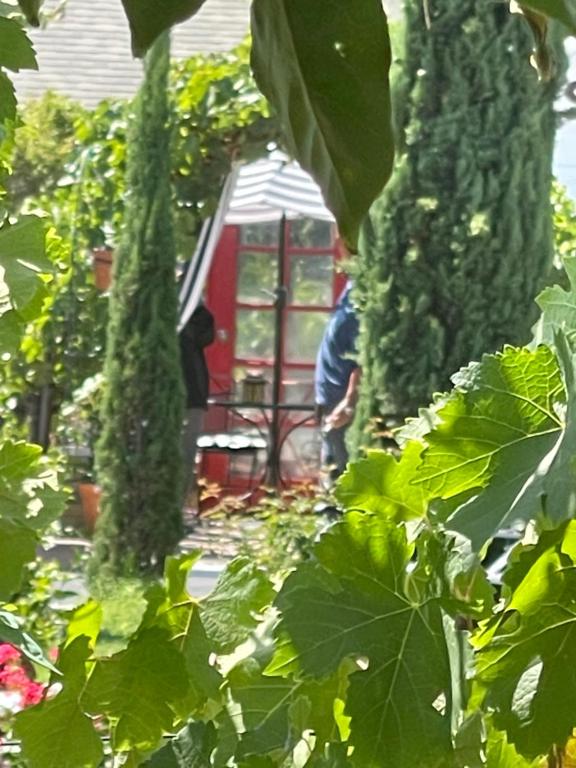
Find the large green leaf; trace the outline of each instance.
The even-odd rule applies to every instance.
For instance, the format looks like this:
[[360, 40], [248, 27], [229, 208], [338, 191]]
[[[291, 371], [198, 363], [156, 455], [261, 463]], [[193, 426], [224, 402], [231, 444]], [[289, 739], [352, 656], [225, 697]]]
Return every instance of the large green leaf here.
[[140, 631], [130, 642], [127, 649], [107, 659], [98, 660], [88, 682], [85, 693], [85, 705], [88, 711], [98, 714], [104, 714], [114, 722], [114, 748], [121, 751], [127, 751], [133, 748], [148, 749], [155, 747], [163, 732], [171, 730], [175, 718], [171, 705], [186, 695], [189, 686], [183, 657], [171, 643], [168, 633], [160, 629], [152, 628]]
[[351, 12], [350, 0], [254, 0], [252, 7], [252, 63], [257, 83], [279, 114], [290, 151], [321, 187], [327, 204], [335, 215], [340, 232], [352, 250], [356, 249], [359, 226], [374, 199], [381, 191], [391, 172], [393, 160], [393, 143], [388, 75], [390, 63], [390, 45], [386, 18], [380, 0], [356, 0]]
[[18, 350], [21, 340], [23, 328], [23, 321], [15, 310], [11, 309], [0, 315], [0, 355], [7, 353], [12, 355]]
[[144, 768], [211, 768], [210, 756], [216, 744], [216, 733], [214, 727], [211, 723], [194, 722], [188, 724], [144, 764]]
[[543, 534], [535, 547], [521, 556], [515, 566], [514, 590], [503, 611], [475, 636], [474, 642], [477, 648], [477, 677], [486, 690], [486, 705], [494, 710], [494, 725], [506, 731], [509, 739], [523, 755], [532, 758], [547, 753], [553, 744], [563, 745], [576, 725], [576, 580], [576, 522], [572, 521], [555, 531]]
[[189, 688], [184, 699], [174, 705], [183, 718], [196, 714], [200, 714], [205, 704], [210, 700], [219, 700], [222, 677], [211, 662], [215, 647], [208, 638], [200, 614], [200, 605], [198, 601], [190, 598], [186, 588], [186, 583], [189, 570], [202, 553], [198, 551], [177, 557], [168, 558], [165, 567], [165, 585], [157, 585], [149, 591], [146, 597], [148, 605], [141, 627], [156, 627], [164, 630], [168, 633], [171, 642], [185, 660], [189, 684]]
[[27, 216], [21, 218], [16, 224], [4, 226], [0, 231], [0, 267], [3, 273], [3, 279], [8, 287], [12, 304], [17, 309], [21, 309], [34, 298], [38, 290], [42, 285], [41, 273], [48, 274], [53, 272], [53, 267], [45, 254], [45, 235], [43, 223], [37, 216]]
[[79, 637], [62, 651], [59, 660], [59, 665], [63, 673], [63, 690], [53, 698], [21, 712], [16, 717], [15, 733], [22, 743], [22, 752], [28, 768], [95, 768], [100, 765], [103, 757], [102, 742], [95, 729], [92, 721], [84, 712], [80, 703], [86, 681], [86, 662], [92, 652], [87, 638]]
[[322, 753], [325, 745], [338, 738], [339, 734], [334, 712], [335, 700], [341, 699], [347, 683], [345, 669], [339, 670], [329, 678], [319, 682], [314, 680], [294, 680], [289, 677], [270, 676], [262, 673], [262, 668], [269, 657], [269, 652], [262, 661], [254, 656], [244, 660], [231, 670], [227, 676], [231, 698], [241, 709], [236, 713], [237, 730], [241, 735], [237, 757], [244, 760], [251, 756], [268, 754], [280, 761], [287, 757], [306, 732], [312, 731], [315, 735], [316, 745], [315, 751]]
[[227, 566], [212, 593], [202, 601], [201, 618], [207, 634], [217, 651], [221, 653], [229, 652], [246, 640], [258, 625], [260, 612], [272, 602], [274, 595], [272, 584], [265, 574], [257, 565], [246, 558], [238, 558]]
[[569, 289], [567, 290], [558, 285], [551, 286], [544, 289], [537, 298], [537, 302], [541, 309], [542, 313], [535, 328], [534, 339], [534, 344], [553, 344], [558, 331], [565, 333], [569, 340], [573, 341], [576, 334], [576, 256], [566, 256], [563, 260], [564, 268], [569, 281]]
[[205, 0], [165, 0], [161, 3], [156, 0], [121, 0], [128, 18], [132, 37], [132, 49], [135, 56], [142, 56], [160, 34], [174, 25], [184, 21], [194, 15], [202, 6]]
[[0, 518], [0, 601], [9, 601], [21, 586], [24, 565], [34, 560], [39, 541], [34, 532], [28, 527]]
[[576, 34], [576, 10], [573, 0], [524, 0], [519, 4], [524, 8], [528, 8], [546, 17], [558, 20], [568, 28], [572, 34]]
[[557, 448], [565, 427], [559, 411], [565, 401], [565, 393], [561, 374], [556, 358], [550, 349], [541, 347], [535, 350], [508, 348], [496, 355], [485, 355], [481, 362], [461, 371], [455, 378], [456, 389], [438, 414], [441, 421], [425, 438], [428, 445], [415, 484], [423, 484], [432, 498], [449, 499], [463, 495], [466, 500], [456, 510], [447, 523], [448, 527], [468, 537], [477, 549], [501, 527], [535, 515], [540, 511], [541, 503], [534, 479], [542, 470], [541, 462]]
[[279, 595], [278, 606], [281, 611], [280, 633], [290, 641], [279, 649], [273, 672], [292, 667], [296, 661], [305, 674], [321, 678], [335, 671], [345, 657], [357, 659], [367, 668], [351, 675], [345, 713], [350, 716], [350, 742], [354, 747], [352, 764], [364, 768], [411, 768], [415, 765], [444, 766], [450, 762], [451, 678], [440, 603], [435, 594], [435, 579], [431, 580], [420, 596], [408, 596], [404, 589], [407, 570], [414, 549], [407, 544], [403, 528], [388, 520], [360, 513], [349, 513], [344, 520], [323, 536], [316, 548], [318, 565], [305, 564], [287, 579]]
[[21, 69], [37, 69], [36, 57], [31, 42], [22, 27], [15, 20], [0, 16], [0, 66], [11, 70], [17, 72]]
[[424, 446], [417, 441], [408, 443], [399, 461], [393, 456], [382, 451], [370, 451], [367, 457], [351, 464], [339, 480], [335, 492], [336, 498], [346, 510], [358, 510], [380, 514], [395, 520], [406, 520], [423, 517], [426, 511], [426, 493], [422, 486], [410, 485], [420, 461], [420, 455]]
[[55, 473], [46, 469], [40, 447], [20, 442], [6, 441], [0, 444], [0, 519], [24, 525], [33, 531], [43, 528], [61, 514], [67, 497], [66, 493], [57, 489]]
[[12, 82], [4, 72], [0, 70], [0, 125], [8, 120], [14, 120], [16, 114], [17, 102], [14, 87]]

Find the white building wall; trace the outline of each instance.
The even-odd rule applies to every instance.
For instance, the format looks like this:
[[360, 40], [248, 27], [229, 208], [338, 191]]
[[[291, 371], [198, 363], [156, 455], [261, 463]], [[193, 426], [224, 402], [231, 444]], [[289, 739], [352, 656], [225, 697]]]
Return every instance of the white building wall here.
[[[566, 119], [561, 125], [557, 134], [554, 164], [554, 171], [559, 181], [565, 185], [573, 198], [576, 199], [576, 119]], [[568, 74], [568, 80], [576, 83], [576, 40], [572, 38], [567, 42], [567, 49], [571, 62]], [[576, 109], [576, 102], [563, 96], [558, 104], [558, 110]]]

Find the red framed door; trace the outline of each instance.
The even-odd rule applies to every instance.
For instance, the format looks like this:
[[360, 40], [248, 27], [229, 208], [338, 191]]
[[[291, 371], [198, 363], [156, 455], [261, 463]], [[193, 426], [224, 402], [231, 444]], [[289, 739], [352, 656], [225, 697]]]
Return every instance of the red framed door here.
[[[280, 399], [283, 403], [312, 405], [314, 401], [314, 371], [316, 354], [327, 320], [345, 281], [337, 266], [344, 254], [332, 223], [310, 219], [285, 221], [284, 229], [279, 222], [226, 226], [215, 254], [207, 284], [206, 299], [216, 321], [216, 341], [207, 352], [212, 394], [234, 399], [241, 398], [241, 382], [248, 372], [261, 372], [267, 380], [266, 401], [270, 402], [273, 375], [276, 310], [275, 305], [279, 253], [283, 252], [287, 294], [282, 326]], [[281, 459], [283, 480], [293, 482], [316, 479], [319, 459], [319, 436], [316, 427], [309, 425], [292, 428], [308, 414], [291, 410], [282, 414], [283, 437]], [[245, 429], [246, 425], [226, 416], [224, 409], [213, 407], [208, 413], [206, 430]], [[232, 485], [241, 485], [246, 466], [232, 472], [227, 465], [226, 476]], [[279, 239], [283, 230], [285, 241], [281, 250]], [[222, 477], [209, 478], [222, 482]]]

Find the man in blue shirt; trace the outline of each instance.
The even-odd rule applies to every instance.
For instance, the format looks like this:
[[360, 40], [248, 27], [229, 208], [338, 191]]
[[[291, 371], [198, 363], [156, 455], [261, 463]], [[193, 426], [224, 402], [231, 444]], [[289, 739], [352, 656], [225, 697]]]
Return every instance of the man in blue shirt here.
[[358, 394], [358, 387], [360, 379], [360, 369], [355, 359], [358, 330], [358, 321], [355, 310], [350, 301], [352, 282], [348, 281], [325, 330], [316, 360], [315, 383], [315, 397], [322, 423], [322, 463], [327, 470], [331, 481], [337, 478], [344, 470], [348, 461], [348, 454], [345, 438], [346, 431], [353, 418]]

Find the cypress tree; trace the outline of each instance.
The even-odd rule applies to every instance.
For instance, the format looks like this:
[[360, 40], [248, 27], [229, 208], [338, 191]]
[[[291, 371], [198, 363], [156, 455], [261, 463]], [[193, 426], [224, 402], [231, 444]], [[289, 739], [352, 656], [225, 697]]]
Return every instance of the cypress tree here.
[[101, 513], [95, 536], [95, 566], [107, 565], [114, 573], [160, 570], [166, 555], [172, 551], [181, 537], [181, 471], [180, 440], [183, 394], [176, 330], [177, 318], [177, 298], [175, 280], [175, 251], [172, 228], [169, 165], [169, 109], [167, 91], [170, 55], [169, 35], [165, 34], [152, 46], [145, 63], [145, 79], [135, 102], [129, 146], [127, 177], [129, 193], [126, 206], [125, 223], [115, 261], [105, 366], [106, 389], [101, 410], [103, 429], [96, 450], [97, 475], [102, 488]]
[[508, 4], [460, 0], [406, 0], [405, 49], [395, 90], [397, 129], [400, 146], [396, 169], [387, 190], [373, 208], [356, 277], [358, 299], [363, 313], [360, 354], [364, 377], [357, 424], [388, 416], [405, 417], [430, 401], [433, 393], [447, 389], [450, 376], [467, 362], [508, 343], [526, 343], [536, 314], [534, 299], [552, 266], [553, 248], [550, 192], [555, 120], [553, 105], [557, 81], [540, 82], [530, 60], [533, 40], [526, 20], [508, 10]]

